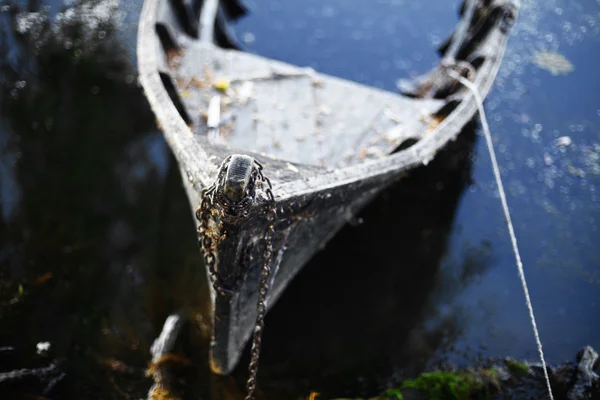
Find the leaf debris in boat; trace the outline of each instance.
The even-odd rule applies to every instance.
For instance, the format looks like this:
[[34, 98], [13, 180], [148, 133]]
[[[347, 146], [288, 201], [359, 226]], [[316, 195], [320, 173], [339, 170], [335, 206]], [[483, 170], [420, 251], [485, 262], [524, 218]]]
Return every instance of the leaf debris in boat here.
[[205, 82], [204, 80], [197, 77], [193, 77], [190, 81], [190, 84], [197, 88], [203, 88], [205, 84]]
[[192, 77], [190, 81], [190, 84], [197, 88], [201, 89], [203, 88], [212, 86], [213, 82], [213, 77], [212, 70], [209, 66], [205, 66], [202, 71], [204, 76], [200, 77]]
[[213, 85], [214, 88], [223, 93], [227, 93], [228, 90], [230, 86], [230, 81], [226, 79], [218, 79]]
[[427, 131], [435, 130], [434, 129], [445, 119], [445, 115], [432, 115], [428, 117]]
[[[221, 95], [216, 95], [211, 98], [209, 104], [207, 115], [207, 120], [206, 124], [208, 129], [208, 137], [212, 140], [218, 143], [225, 144], [225, 139], [221, 135], [220, 128], [223, 123], [226, 122], [221, 119], [221, 108], [227, 105], [221, 105]], [[226, 129], [227, 135], [232, 129]]]
[[318, 113], [321, 115], [330, 115], [331, 113], [331, 109], [328, 107], [324, 105], [320, 107], [319, 106]]
[[245, 81], [237, 90], [237, 100], [239, 104], [243, 106], [246, 105], [252, 96], [254, 86], [253, 82]]
[[389, 108], [385, 108], [383, 111], [383, 114], [388, 118], [394, 122], [399, 123], [401, 123], [401, 118], [393, 113]]
[[533, 63], [540, 68], [545, 70], [549, 72], [554, 76], [561, 75], [565, 75], [575, 70], [572, 63], [565, 57], [557, 52], [545, 51], [540, 51], [534, 54]]
[[300, 172], [299, 171], [294, 165], [288, 162], [286, 166], [287, 169], [296, 173]]
[[182, 58], [181, 52], [175, 49], [171, 49], [167, 51], [167, 64], [170, 69], [173, 70], [177, 69], [181, 64]]
[[220, 95], [215, 95], [210, 100], [208, 109], [207, 114], [207, 127], [210, 129], [217, 129], [220, 121]]
[[378, 147], [374, 146], [369, 146], [369, 147], [361, 149], [358, 154], [358, 158], [362, 161], [368, 158], [381, 158], [387, 155], [383, 150]]
[[383, 135], [385, 139], [390, 145], [395, 144], [402, 138], [404, 133], [404, 129], [399, 125], [397, 125], [387, 130]]

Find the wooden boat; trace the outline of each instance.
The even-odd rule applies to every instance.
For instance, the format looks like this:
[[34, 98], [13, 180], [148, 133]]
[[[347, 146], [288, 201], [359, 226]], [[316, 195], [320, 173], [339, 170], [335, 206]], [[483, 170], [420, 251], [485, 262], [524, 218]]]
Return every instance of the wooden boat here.
[[[257, 320], [257, 302], [265, 295], [260, 317], [273, 305], [306, 262], [350, 219], [381, 190], [416, 167], [427, 163], [474, 118], [477, 109], [473, 95], [451, 76], [450, 70], [470, 78], [485, 99], [500, 67], [510, 29], [520, 6], [517, 0], [465, 0], [456, 29], [440, 50], [442, 57], [438, 66], [418, 79], [403, 84], [403, 94], [387, 92], [237, 50], [235, 38], [227, 24], [245, 12], [236, 0], [145, 0], [139, 26], [138, 41], [139, 80], [176, 159], [185, 182], [187, 194], [200, 225], [201, 241], [207, 257], [207, 272], [212, 281], [211, 296], [213, 307], [213, 339], [211, 343], [211, 367], [215, 373], [226, 374], [234, 368]], [[269, 278], [263, 274], [265, 261], [273, 271]], [[265, 283], [272, 288], [266, 296]]]

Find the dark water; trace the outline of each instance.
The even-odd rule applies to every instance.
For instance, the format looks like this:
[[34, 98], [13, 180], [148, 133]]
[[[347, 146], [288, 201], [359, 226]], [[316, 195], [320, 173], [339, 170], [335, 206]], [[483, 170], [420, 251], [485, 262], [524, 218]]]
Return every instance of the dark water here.
[[[135, 79], [135, 30], [141, 2], [94, 1], [64, 13], [60, 2], [24, 2], [0, 10], [0, 349], [0, 371], [46, 366], [57, 358], [66, 374], [47, 395], [51, 398], [143, 398], [152, 381], [143, 375], [150, 358], [148, 349], [168, 314], [183, 307], [206, 314], [206, 284], [187, 200], [176, 168]], [[473, 126], [468, 127], [459, 142], [403, 184], [392, 187], [361, 214], [362, 224], [346, 228], [304, 269], [268, 316], [259, 383], [266, 398], [298, 398], [318, 390], [324, 397], [372, 395], [408, 376], [446, 362], [471, 364], [487, 357], [506, 356], [536, 360], [537, 353], [487, 153]], [[600, 349], [600, 221], [600, 79], [597, 73], [600, 44], [600, 2], [590, 0], [524, 1], [500, 74], [486, 104], [546, 356], [552, 364], [569, 359], [586, 343]], [[362, 2], [340, 0], [288, 2], [266, 0], [253, 5], [251, 15], [235, 26], [251, 51], [393, 91], [397, 79], [424, 72], [438, 60], [434, 50], [456, 23], [457, 3], [440, 0], [425, 2], [395, 0]], [[242, 398], [246, 359], [230, 378], [211, 376], [206, 363], [206, 330], [191, 332], [186, 398]], [[556, 75], [538, 65], [541, 52], [561, 53], [573, 66]], [[11, 393], [42, 393], [44, 389], [25, 382]], [[42, 341], [52, 344], [47, 354], [37, 354], [36, 345]], [[557, 137], [570, 136], [570, 146], [556, 146]], [[47, 5], [49, 17], [37, 12]]]

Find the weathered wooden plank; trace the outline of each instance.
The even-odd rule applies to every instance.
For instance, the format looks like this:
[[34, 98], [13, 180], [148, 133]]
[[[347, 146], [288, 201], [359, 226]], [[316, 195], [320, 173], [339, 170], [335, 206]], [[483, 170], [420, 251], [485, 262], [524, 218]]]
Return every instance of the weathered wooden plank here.
[[411, 99], [404, 96], [318, 73], [312, 70], [233, 50], [223, 50], [212, 45], [193, 41], [186, 44], [181, 61], [173, 71], [187, 109], [196, 111], [197, 117], [193, 117], [194, 129], [202, 135], [207, 135], [206, 119], [201, 117], [215, 96], [220, 96], [222, 117], [228, 119], [220, 130], [220, 138], [215, 140], [235, 148], [266, 154], [273, 157], [303, 164], [336, 166], [387, 156], [407, 138], [420, 139], [427, 131], [430, 116], [446, 103], [441, 99]]

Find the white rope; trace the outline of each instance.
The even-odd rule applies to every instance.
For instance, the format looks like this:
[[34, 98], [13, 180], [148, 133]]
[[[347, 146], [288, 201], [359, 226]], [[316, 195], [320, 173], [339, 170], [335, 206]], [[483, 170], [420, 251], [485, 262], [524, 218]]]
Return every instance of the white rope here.
[[549, 398], [554, 400], [541, 341], [539, 334], [526, 280], [520, 254], [514, 229], [506, 198], [505, 190], [503, 185], [488, 123], [483, 105], [483, 101], [476, 86], [470, 81], [456, 73], [454, 70], [448, 69], [449, 75], [457, 80], [471, 91], [477, 104], [478, 110], [488, 149], [491, 159], [493, 171], [498, 188], [504, 214], [506, 219], [518, 270], [519, 275], [524, 293], [529, 314], [541, 362], [543, 367]]

